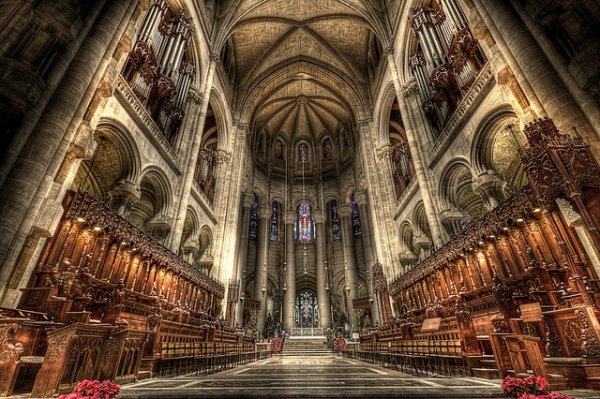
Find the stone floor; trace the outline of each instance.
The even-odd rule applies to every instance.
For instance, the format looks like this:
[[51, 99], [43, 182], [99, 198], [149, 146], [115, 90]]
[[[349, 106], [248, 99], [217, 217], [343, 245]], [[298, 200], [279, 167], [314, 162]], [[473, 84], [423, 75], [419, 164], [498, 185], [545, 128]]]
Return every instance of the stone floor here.
[[468, 377], [416, 377], [370, 364], [329, 355], [320, 357], [275, 357], [263, 360], [231, 370], [207, 376], [186, 376], [148, 380], [123, 386], [121, 396], [128, 399], [139, 398], [234, 398], [399, 398], [500, 398], [504, 396], [498, 382]]

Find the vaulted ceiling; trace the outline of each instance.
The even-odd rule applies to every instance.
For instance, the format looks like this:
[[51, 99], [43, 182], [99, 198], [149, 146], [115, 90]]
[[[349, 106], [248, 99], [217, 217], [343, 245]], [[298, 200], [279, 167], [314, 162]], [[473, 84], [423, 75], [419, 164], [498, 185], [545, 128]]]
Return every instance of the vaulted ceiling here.
[[223, 0], [217, 17], [222, 37], [216, 38], [231, 49], [238, 106], [246, 111], [254, 128], [273, 134], [282, 133], [291, 138], [302, 136], [319, 137], [322, 133], [333, 132], [356, 118], [357, 113], [366, 108], [369, 101], [369, 70], [378, 59], [382, 37], [388, 36], [383, 9], [377, 0]]

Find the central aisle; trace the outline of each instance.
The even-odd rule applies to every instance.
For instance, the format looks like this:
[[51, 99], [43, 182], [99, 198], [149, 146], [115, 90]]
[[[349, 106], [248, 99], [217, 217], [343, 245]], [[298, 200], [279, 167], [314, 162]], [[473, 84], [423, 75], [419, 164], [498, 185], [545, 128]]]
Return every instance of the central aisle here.
[[325, 356], [308, 356], [280, 357], [276, 356], [220, 373], [206, 376], [188, 376], [147, 380], [124, 386], [121, 392], [123, 398], [253, 398], [441, 398], [503, 398], [498, 382], [466, 377], [416, 377], [374, 365], [331, 355]]

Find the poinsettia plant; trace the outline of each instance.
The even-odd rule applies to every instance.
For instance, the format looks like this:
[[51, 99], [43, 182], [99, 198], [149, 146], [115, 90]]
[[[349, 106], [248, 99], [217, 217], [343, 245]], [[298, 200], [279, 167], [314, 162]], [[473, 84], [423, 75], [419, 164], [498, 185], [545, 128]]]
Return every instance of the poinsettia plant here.
[[569, 396], [558, 392], [550, 392], [548, 381], [542, 376], [531, 375], [523, 378], [513, 377], [509, 376], [505, 377], [501, 386], [506, 396], [510, 398], [527, 399], [573, 399]]
[[346, 349], [347, 347], [347, 343], [344, 338], [338, 337], [337, 337], [333, 339], [333, 347], [334, 351], [339, 352], [340, 352]]
[[108, 380], [101, 381], [95, 380], [89, 380], [85, 379], [77, 383], [72, 393], [62, 395], [57, 399], [108, 399], [113, 398], [120, 392], [120, 385]]
[[278, 353], [282, 351], [283, 345], [283, 338], [274, 338], [273, 340], [272, 338], [270, 345], [270, 349], [269, 349], [271, 352]]

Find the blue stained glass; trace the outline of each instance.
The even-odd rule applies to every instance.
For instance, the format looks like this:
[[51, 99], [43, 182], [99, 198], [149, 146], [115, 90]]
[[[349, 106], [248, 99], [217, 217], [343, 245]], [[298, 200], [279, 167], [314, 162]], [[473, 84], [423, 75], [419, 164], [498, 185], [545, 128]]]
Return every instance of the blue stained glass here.
[[331, 213], [332, 231], [332, 235], [334, 240], [339, 240], [340, 238], [340, 228], [339, 221], [337, 213], [337, 203], [335, 200], [331, 201], [331, 210], [330, 208]]
[[314, 227], [312, 219], [310, 203], [304, 201], [299, 204], [298, 209], [298, 213], [297, 220], [295, 226], [295, 230], [294, 234], [296, 239], [299, 243], [310, 243], [314, 237]]
[[279, 209], [280, 211], [279, 203], [273, 200], [272, 205], [271, 230], [271, 232], [270, 237], [271, 241], [278, 241], [279, 235]]
[[361, 236], [362, 232], [360, 217], [359, 212], [359, 206], [355, 200], [354, 193], [352, 194], [351, 203], [352, 211], [351, 215], [353, 231], [353, 235], [354, 237]]
[[250, 225], [249, 238], [253, 239], [257, 239], [258, 227], [258, 199], [255, 193], [254, 196], [254, 200], [250, 209]]

